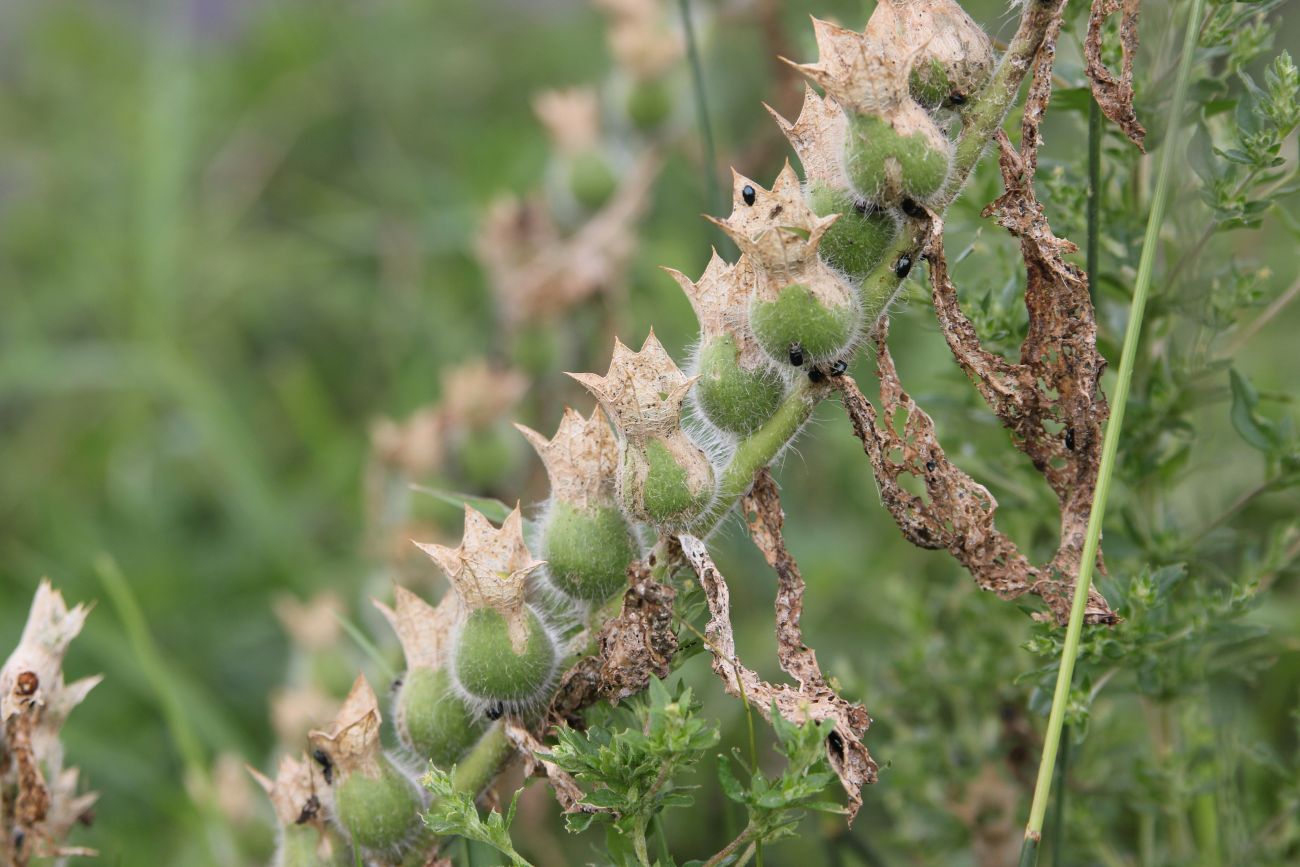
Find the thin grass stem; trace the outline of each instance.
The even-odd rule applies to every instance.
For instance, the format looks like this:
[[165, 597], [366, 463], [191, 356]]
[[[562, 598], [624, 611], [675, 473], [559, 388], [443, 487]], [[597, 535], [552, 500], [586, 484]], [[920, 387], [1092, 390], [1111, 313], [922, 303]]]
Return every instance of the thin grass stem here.
[[691, 14], [690, 0], [679, 0], [694, 94], [698, 124], [704, 151], [704, 170], [708, 205], [710, 213], [721, 213], [722, 204], [717, 176], [716, 154], [706, 93], [703, 67]]
[[1138, 268], [1112, 404], [1112, 415], [1106, 428], [1093, 505], [1090, 513], [1044, 745], [1022, 851], [1021, 867], [1035, 864], [1064, 722], [1064, 716], [1079, 646], [1087, 599], [1096, 562], [1108, 493], [1116, 462], [1128, 396], [1134, 370], [1143, 317], [1154, 269], [1160, 231], [1163, 222], [1186, 94], [1196, 47], [1196, 38], [1205, 0], [1192, 0], [1170, 111], [1164, 150], [1161, 159]]

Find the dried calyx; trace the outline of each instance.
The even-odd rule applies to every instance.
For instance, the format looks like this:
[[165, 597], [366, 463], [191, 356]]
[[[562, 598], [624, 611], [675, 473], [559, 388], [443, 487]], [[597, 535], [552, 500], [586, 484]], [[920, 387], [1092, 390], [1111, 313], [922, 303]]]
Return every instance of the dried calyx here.
[[588, 418], [567, 407], [554, 437], [548, 439], [527, 426], [515, 425], [541, 457], [551, 484], [551, 495], [540, 518], [540, 552], [546, 563], [542, 570], [550, 586], [575, 603], [603, 602], [626, 585], [626, 565], [637, 557], [639, 547], [634, 532], [619, 508], [616, 485], [619, 458], [617, 438], [598, 407]]
[[707, 268], [697, 282], [677, 270], [665, 269], [678, 283], [690, 301], [700, 325], [700, 334], [692, 369], [697, 381], [692, 394], [699, 416], [725, 434], [739, 437], [750, 434], [770, 418], [786, 394], [785, 382], [773, 373], [770, 362], [749, 328], [745, 314], [757, 277], [753, 262], [745, 255], [734, 265], [727, 264], [714, 250]]
[[620, 433], [620, 464], [616, 482], [621, 504], [628, 517], [668, 533], [680, 529], [707, 510], [716, 492], [716, 476], [708, 456], [685, 432], [681, 424], [683, 403], [695, 379], [683, 375], [651, 331], [639, 352], [634, 352], [616, 338], [610, 368], [605, 376], [589, 373], [570, 374], [596, 397]]
[[887, 209], [901, 206], [906, 199], [925, 202], [941, 194], [949, 176], [954, 146], [924, 108], [911, 96], [910, 77], [916, 53], [898, 30], [893, 12], [883, 2], [877, 9], [863, 34], [813, 19], [820, 59], [815, 64], [792, 64], [802, 73], [819, 86], [845, 111], [848, 126], [843, 157], [845, 172], [855, 191], [865, 199]]
[[798, 155], [805, 176], [804, 191], [806, 201], [818, 217], [838, 214], [839, 218], [823, 235], [819, 253], [827, 263], [859, 282], [880, 264], [898, 233], [899, 219], [895, 212], [878, 206], [857, 193], [844, 170], [844, 157], [849, 125], [848, 118], [832, 97], [822, 97], [808, 85], [805, 90], [805, 99], [797, 120], [791, 123], [769, 106], [767, 108]]
[[749, 325], [760, 347], [774, 364], [783, 365], [833, 360], [847, 351], [859, 337], [860, 307], [856, 289], [817, 255], [824, 236], [840, 218], [836, 213], [819, 218], [804, 201], [799, 180], [788, 161], [770, 191], [738, 173], [734, 175], [733, 212], [726, 220], [715, 220], [756, 266], [754, 285], [748, 305]]
[[463, 700], [453, 687], [447, 664], [450, 653], [449, 641], [460, 604], [453, 594], [447, 594], [437, 607], [431, 606], [416, 594], [400, 586], [394, 586], [394, 608], [375, 601], [376, 606], [392, 626], [399, 639], [407, 665], [393, 698], [394, 725], [400, 741], [422, 762], [431, 761], [441, 768], [450, 768], [475, 744], [487, 727], [488, 720]]
[[596, 211], [606, 203], [617, 187], [615, 172], [601, 146], [600, 114], [598, 96], [592, 87], [541, 92], [533, 99], [534, 112], [545, 128], [554, 146], [553, 162], [555, 172], [563, 182], [563, 189], [588, 213]]
[[335, 863], [343, 857], [345, 846], [326, 822], [326, 815], [318, 790], [325, 785], [319, 771], [305, 755], [299, 758], [287, 755], [282, 757], [274, 781], [252, 768], [247, 769], [269, 798], [276, 818], [278, 829], [277, 851], [272, 863], [273, 867], [305, 867]]
[[480, 513], [466, 505], [463, 541], [456, 549], [439, 545], [419, 545], [443, 569], [463, 607], [451, 645], [450, 679], [461, 696], [474, 710], [497, 715], [506, 712], [526, 712], [534, 709], [551, 685], [557, 664], [557, 644], [539, 611], [527, 603], [530, 577], [543, 563], [530, 554], [522, 536], [522, 516], [517, 505], [498, 530]]
[[893, 32], [904, 42], [911, 57], [910, 93], [916, 101], [928, 108], [942, 107], [960, 109], [986, 86], [991, 77], [995, 63], [991, 42], [980, 26], [953, 0], [881, 0], [872, 20], [879, 18], [882, 26], [889, 22], [892, 14]]
[[60, 732], [70, 713], [102, 679], [97, 675], [65, 684], [62, 667], [69, 644], [80, 633], [90, 609], [82, 604], [70, 608], [46, 579], [39, 585], [19, 643], [0, 671], [0, 863], [26, 865], [30, 859], [95, 854], [89, 850], [66, 846], [64, 841], [74, 826], [88, 817], [97, 793], [79, 793], [79, 774], [76, 768], [65, 767]]
[[381, 718], [375, 693], [363, 676], [359, 676], [329, 729], [309, 733], [311, 756], [321, 783], [317, 790], [330, 808], [329, 813], [339, 830], [364, 852], [377, 855], [397, 854], [419, 840], [422, 829], [420, 813], [424, 806], [421, 792], [383, 751], [380, 741]]

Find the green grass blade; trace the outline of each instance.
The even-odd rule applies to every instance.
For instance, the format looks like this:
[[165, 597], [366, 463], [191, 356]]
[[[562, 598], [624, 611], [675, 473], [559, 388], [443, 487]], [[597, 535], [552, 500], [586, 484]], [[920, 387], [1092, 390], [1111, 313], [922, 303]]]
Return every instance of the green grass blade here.
[[1096, 560], [1110, 482], [1113, 476], [1147, 299], [1153, 274], [1160, 230], [1163, 222], [1192, 62], [1194, 58], [1199, 22], [1203, 14], [1204, 0], [1192, 0], [1154, 195], [1148, 219], [1112, 403], [1112, 415], [1106, 428], [1093, 505], [1090, 515], [1046, 735], [1021, 857], [1021, 867], [1035, 864], [1060, 743], [1065, 711], [1080, 639], [1086, 605]]

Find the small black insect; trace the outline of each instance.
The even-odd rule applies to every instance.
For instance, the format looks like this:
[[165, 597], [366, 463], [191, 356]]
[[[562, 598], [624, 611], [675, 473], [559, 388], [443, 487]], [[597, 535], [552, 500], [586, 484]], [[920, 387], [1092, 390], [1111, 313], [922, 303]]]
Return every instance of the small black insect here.
[[817, 367], [811, 367], [808, 372], [808, 379], [814, 383], [820, 383], [825, 379], [825, 375], [821, 369]]
[[404, 677], [400, 675], [394, 679], [390, 685], [390, 691], [396, 693], [402, 686], [404, 682]]
[[907, 216], [917, 219], [922, 219], [926, 217], [926, 211], [914, 200], [910, 198], [905, 198], [901, 204], [901, 208]]
[[747, 206], [754, 206], [756, 199], [756, 192], [753, 186], [749, 185], [745, 185], [742, 190], [742, 199]]
[[950, 105], [957, 106], [964, 105], [967, 101], [965, 95], [955, 92], [950, 95], [949, 100]]
[[494, 721], [500, 718], [504, 713], [504, 707], [501, 702], [497, 702], [488, 707], [485, 713], [488, 719]]
[[321, 766], [324, 779], [327, 784], [332, 784], [334, 773], [334, 766], [330, 757], [322, 749], [316, 748], [311, 755], [313, 760]]
[[1075, 437], [1073, 428], [1067, 428], [1065, 435], [1065, 445], [1068, 450], [1073, 451], [1075, 447]]
[[847, 361], [840, 359], [833, 362], [830, 368], [829, 375], [833, 377], [838, 377], [843, 375], [847, 369]]
[[906, 278], [910, 271], [912, 263], [912, 259], [909, 255], [903, 254], [896, 262], [894, 268], [894, 272], [897, 278], [901, 280]]
[[925, 466], [927, 471], [933, 473], [937, 468], [937, 464], [932, 460], [926, 462]]
[[15, 852], [20, 853], [22, 852], [24, 841], [25, 843], [25, 832], [21, 830], [17, 830], [14, 834], [13, 839], [13, 847]]
[[803, 350], [801, 344], [797, 341], [791, 343], [788, 350], [789, 354], [790, 364], [797, 367], [802, 366], [804, 359]]
[[833, 729], [827, 737], [828, 745], [831, 751], [838, 757], [842, 757], [844, 753], [844, 745], [842, 737]]
[[316, 795], [313, 794], [308, 798], [295, 822], [296, 825], [301, 825], [310, 822], [316, 818], [320, 809], [320, 802]]
[[865, 216], [869, 207], [868, 201], [861, 199], [854, 201], [853, 207], [856, 213], [860, 216]]

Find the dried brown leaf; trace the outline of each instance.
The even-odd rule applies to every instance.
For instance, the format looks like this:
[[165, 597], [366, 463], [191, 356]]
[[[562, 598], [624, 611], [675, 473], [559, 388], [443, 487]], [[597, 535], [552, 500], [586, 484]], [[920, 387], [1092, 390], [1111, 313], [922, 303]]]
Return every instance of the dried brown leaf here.
[[671, 671], [671, 662], [678, 649], [678, 639], [673, 627], [673, 608], [676, 592], [671, 586], [654, 581], [648, 566], [638, 560], [628, 567], [629, 586], [624, 595], [620, 613], [603, 625], [597, 639], [598, 652], [581, 659], [561, 677], [560, 684], [548, 714], [550, 725], [566, 724], [576, 728], [582, 727], [581, 710], [602, 699], [616, 702], [641, 692], [648, 686], [650, 675], [665, 679]]
[[703, 542], [694, 536], [682, 535], [679, 539], [684, 554], [699, 578], [709, 607], [710, 619], [705, 630], [706, 643], [713, 658], [712, 667], [721, 679], [727, 692], [742, 699], [751, 708], [769, 719], [773, 705], [784, 720], [797, 722], [830, 720], [834, 727], [826, 742], [828, 758], [848, 797], [848, 819], [851, 823], [862, 803], [860, 788], [877, 780], [877, 766], [861, 740], [870, 724], [870, 718], [863, 707], [846, 702], [827, 687], [823, 690], [797, 688], [783, 684], [771, 684], [761, 679], [756, 672], [743, 665], [737, 656], [730, 617], [729, 589]]
[[[1093, 0], [1084, 47], [1086, 73], [1091, 83], [1092, 93], [1103, 113], [1118, 126], [1139, 149], [1145, 151], [1144, 145], [1145, 129], [1138, 119], [1134, 107], [1133, 66], [1139, 43], [1138, 23], [1141, 0]], [[1116, 77], [1105, 65], [1101, 57], [1104, 25], [1107, 19], [1117, 11], [1122, 12], [1119, 33], [1122, 51], [1121, 73]]]

